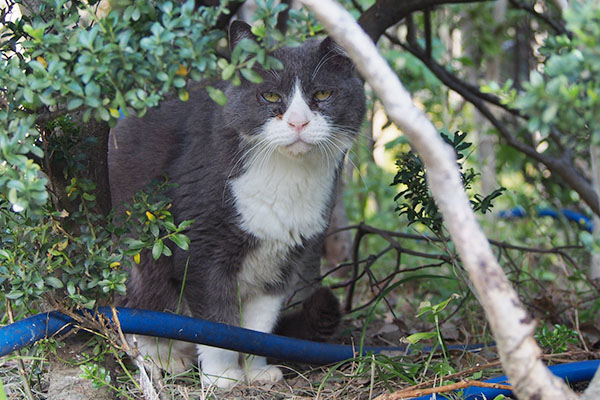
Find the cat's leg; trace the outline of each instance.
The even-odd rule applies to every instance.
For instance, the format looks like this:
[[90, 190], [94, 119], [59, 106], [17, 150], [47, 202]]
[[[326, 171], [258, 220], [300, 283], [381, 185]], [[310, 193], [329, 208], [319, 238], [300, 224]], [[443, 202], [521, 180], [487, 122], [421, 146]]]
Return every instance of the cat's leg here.
[[[258, 295], [249, 299], [242, 304], [242, 326], [245, 328], [270, 333], [274, 327], [280, 310], [283, 299], [283, 295]], [[245, 357], [245, 365], [246, 375], [248, 382], [259, 381], [266, 381], [275, 382], [281, 380], [283, 377], [282, 371], [277, 367], [266, 363], [266, 358], [261, 356], [250, 355]]]
[[150, 363], [172, 374], [180, 374], [191, 368], [196, 361], [195, 353], [193, 344], [179, 341], [172, 340], [141, 335], [133, 335], [125, 335], [129, 345], [138, 351], [145, 363]]
[[198, 345], [197, 349], [201, 365], [202, 380], [205, 385], [213, 385], [225, 389], [233, 387], [237, 382], [244, 380], [244, 373], [239, 364], [239, 353], [234, 351], [226, 350], [204, 345]]

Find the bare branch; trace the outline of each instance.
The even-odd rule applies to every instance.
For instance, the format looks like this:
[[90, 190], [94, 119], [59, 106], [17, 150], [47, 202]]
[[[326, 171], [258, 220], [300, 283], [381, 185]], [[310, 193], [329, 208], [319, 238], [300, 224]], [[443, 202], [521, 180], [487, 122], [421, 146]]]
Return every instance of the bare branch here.
[[[529, 117], [521, 114], [519, 110], [508, 107], [500, 101], [498, 97], [492, 94], [481, 92], [478, 87], [462, 80], [450, 72], [444, 67], [435, 61], [432, 57], [428, 57], [426, 52], [418, 44], [415, 37], [408, 36], [409, 43], [403, 43], [389, 34], [384, 34], [388, 40], [397, 45], [402, 47], [421, 60], [444, 84], [464, 97], [472, 103], [474, 102], [470, 99], [475, 97], [485, 101], [503, 109], [513, 115], [526, 119]], [[466, 94], [472, 95], [467, 98]]]
[[433, 8], [433, 6], [447, 4], [482, 2], [490, 0], [406, 0], [402, 1], [394, 0], [377, 0], [374, 5], [364, 12], [363, 12], [358, 21], [370, 38], [376, 42], [386, 29], [400, 21], [415, 11], [420, 11]]
[[512, 383], [516, 394], [521, 399], [555, 399], [576, 400], [576, 396], [563, 381], [551, 374], [541, 360], [541, 351], [534, 339], [535, 323], [520, 301], [493, 255], [489, 243], [477, 223], [462, 185], [454, 154], [451, 148], [443, 142], [435, 128], [422, 111], [414, 106], [409, 95], [387, 63], [378, 52], [370, 37], [360, 29], [350, 14], [338, 4], [330, 0], [302, 0], [315, 14], [331, 36], [344, 47], [362, 75], [368, 82], [384, 105], [388, 114], [405, 134], [423, 160], [428, 172], [429, 185], [462, 261], [480, 298], [498, 345], [499, 352], [504, 368]]
[[545, 14], [537, 12], [532, 5], [520, 1], [514, 0], [509, 0], [512, 6], [518, 9], [522, 9], [528, 12], [534, 16], [534, 17], [543, 21], [555, 30], [556, 33], [562, 34], [566, 34], [567, 31], [563, 24], [553, 19], [549, 16]]

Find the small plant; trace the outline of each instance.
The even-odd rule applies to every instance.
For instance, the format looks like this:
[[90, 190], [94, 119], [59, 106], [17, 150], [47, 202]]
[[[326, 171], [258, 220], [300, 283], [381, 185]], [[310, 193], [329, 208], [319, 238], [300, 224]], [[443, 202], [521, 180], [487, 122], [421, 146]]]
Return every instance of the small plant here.
[[172, 256], [172, 250], [166, 244], [167, 240], [184, 250], [188, 251], [190, 242], [183, 232], [194, 222], [190, 220], [183, 221], [176, 226], [170, 210], [172, 203], [163, 193], [170, 186], [166, 180], [160, 183], [152, 183], [148, 192], [139, 192], [135, 195], [132, 203], [125, 205], [125, 215], [124, 220], [120, 221], [121, 227], [115, 229], [115, 234], [121, 238], [127, 233], [133, 233], [133, 237], [124, 238], [123, 241], [126, 246], [125, 254], [134, 256], [134, 261], [139, 264], [142, 249], [150, 248], [154, 261], [162, 255], [167, 256]]
[[546, 325], [541, 326], [536, 332], [535, 337], [539, 344], [544, 348], [549, 350], [551, 354], [566, 352], [568, 343], [575, 344], [579, 342], [577, 331], [573, 330], [562, 324], [555, 324], [551, 329]]
[[434, 332], [421, 332], [413, 334], [407, 337], [406, 341], [411, 344], [417, 344], [420, 340], [434, 339], [434, 345], [425, 365], [429, 366], [435, 353], [435, 349], [439, 346], [442, 351], [443, 358], [442, 362], [436, 364], [431, 367], [434, 372], [441, 377], [456, 372], [451, 365], [446, 344], [440, 329], [440, 316], [442, 312], [452, 300], [461, 297], [457, 294], [454, 294], [445, 300], [437, 304], [433, 305], [428, 301], [422, 302], [419, 308], [419, 312], [416, 317], [428, 316], [430, 321], [434, 324], [435, 328]]
[[78, 203], [77, 209], [70, 213], [49, 208], [45, 216], [27, 209], [18, 214], [12, 211], [6, 198], [0, 197], [0, 225], [4, 227], [0, 234], [0, 239], [3, 245], [0, 251], [0, 285], [6, 298], [11, 300], [19, 307], [45, 297], [61, 302], [63, 297], [60, 291], [66, 289], [65, 306], [93, 308], [99, 300], [109, 298], [114, 292], [124, 294], [128, 268], [132, 255], [135, 262], [139, 262], [140, 252], [149, 247], [155, 259], [162, 255], [169, 256], [171, 251], [164, 241], [170, 241], [186, 251], [189, 246], [189, 239], [182, 233], [192, 222], [185, 221], [176, 226], [169, 210], [170, 204], [161, 193], [167, 184], [161, 184], [150, 194], [138, 193], [123, 221], [113, 222], [112, 216], [106, 217], [93, 212], [95, 204], [95, 185], [88, 180], [72, 178], [66, 189], [69, 200]]
[[[410, 151], [401, 155], [396, 162], [398, 171], [391, 185], [402, 185], [406, 187], [393, 198], [398, 204], [396, 210], [401, 215], [406, 215], [410, 225], [419, 221], [437, 234], [441, 234], [442, 224], [442, 217], [427, 185], [425, 168], [420, 158], [414, 152]], [[441, 135], [445, 142], [453, 147], [456, 153], [459, 168], [465, 190], [471, 189], [471, 186], [478, 174], [472, 168], [464, 169], [465, 151], [471, 147], [472, 143], [465, 141], [467, 133], [455, 132], [452, 138], [442, 132]], [[474, 194], [470, 200], [474, 211], [480, 211], [483, 215], [493, 207], [492, 201], [503, 193], [506, 188], [500, 187], [488, 195]]]

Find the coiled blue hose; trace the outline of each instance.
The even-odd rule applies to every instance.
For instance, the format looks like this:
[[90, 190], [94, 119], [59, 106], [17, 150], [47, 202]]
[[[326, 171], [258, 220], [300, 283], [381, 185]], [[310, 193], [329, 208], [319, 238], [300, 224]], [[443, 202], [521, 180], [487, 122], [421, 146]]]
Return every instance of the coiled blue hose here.
[[[567, 220], [577, 223], [582, 228], [590, 232], [593, 230], [593, 223], [592, 219], [581, 213], [567, 209], [560, 210], [560, 212], [549, 208], [537, 208], [537, 217], [546, 217], [548, 216], [556, 219], [560, 218], [561, 213]], [[511, 209], [500, 211], [498, 215], [502, 218], [512, 219], [513, 218], [523, 218], [528, 216], [527, 213], [523, 207], [519, 206]]]
[[[320, 364], [330, 364], [354, 358], [359, 354], [359, 349], [350, 346], [315, 342], [273, 335], [228, 325], [178, 315], [145, 310], [117, 308], [118, 319], [123, 332], [160, 337], [202, 344], [284, 360]], [[0, 356], [4, 356], [25, 346], [33, 344], [39, 340], [51, 337], [58, 333], [65, 333], [75, 325], [76, 321], [62, 313], [54, 311], [30, 317], [0, 328]], [[600, 361], [588, 361], [549, 367], [556, 375], [573, 382], [590, 380], [598, 366]], [[470, 388], [464, 391], [467, 399], [480, 399], [483, 394], [489, 399], [500, 393], [509, 394], [507, 391], [489, 392], [494, 389]], [[362, 350], [363, 355], [371, 353], [394, 352], [408, 352], [402, 347], [377, 347], [365, 346]], [[486, 345], [471, 345], [469, 346], [449, 346], [450, 349], [456, 349], [474, 351], [484, 349]], [[113, 324], [111, 308], [99, 308], [99, 312]], [[487, 382], [505, 382], [507, 377], [498, 377]], [[431, 399], [430, 395], [419, 399]]]

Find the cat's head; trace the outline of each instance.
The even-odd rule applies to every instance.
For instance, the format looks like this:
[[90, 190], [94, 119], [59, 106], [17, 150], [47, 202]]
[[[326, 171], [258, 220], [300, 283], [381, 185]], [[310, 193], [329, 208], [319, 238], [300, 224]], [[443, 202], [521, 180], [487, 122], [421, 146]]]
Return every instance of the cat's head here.
[[[362, 80], [357, 75], [352, 63], [341, 48], [330, 39], [308, 40], [302, 46], [290, 48], [284, 47], [277, 50], [272, 55], [281, 61], [284, 66], [283, 70], [265, 70], [257, 65], [254, 70], [263, 77], [263, 83], [255, 84], [244, 80], [239, 87], [231, 86], [226, 93], [228, 100], [224, 110], [230, 126], [237, 130], [247, 144], [255, 146], [256, 151], [276, 151], [294, 158], [318, 152], [327, 155], [341, 155], [349, 149], [362, 121], [365, 110], [365, 98]], [[230, 29], [230, 44], [232, 48], [243, 38], [252, 36], [249, 25], [242, 22], [234, 22]]]

